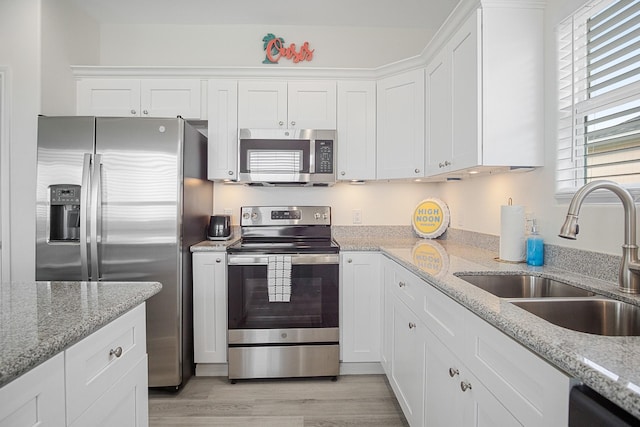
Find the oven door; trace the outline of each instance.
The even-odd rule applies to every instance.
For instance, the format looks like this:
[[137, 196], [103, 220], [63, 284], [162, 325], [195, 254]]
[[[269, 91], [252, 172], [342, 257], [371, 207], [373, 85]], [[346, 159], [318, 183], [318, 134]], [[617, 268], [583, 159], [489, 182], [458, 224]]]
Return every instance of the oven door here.
[[338, 306], [339, 258], [338, 254], [295, 254], [287, 255], [291, 261], [290, 275], [291, 279], [290, 297], [288, 302], [270, 302], [268, 274], [269, 254], [233, 254], [228, 256], [228, 330], [236, 330], [301, 329], [314, 328], [338, 328], [339, 304]]

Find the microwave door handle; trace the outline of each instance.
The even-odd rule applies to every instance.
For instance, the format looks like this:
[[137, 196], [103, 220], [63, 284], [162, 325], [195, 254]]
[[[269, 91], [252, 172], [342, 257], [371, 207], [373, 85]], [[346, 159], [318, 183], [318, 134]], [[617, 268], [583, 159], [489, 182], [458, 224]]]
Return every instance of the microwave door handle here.
[[92, 280], [96, 281], [100, 280], [99, 259], [99, 254], [98, 250], [99, 242], [99, 238], [101, 238], [101, 228], [99, 223], [101, 219], [101, 184], [102, 156], [99, 154], [95, 154], [91, 183], [91, 227], [90, 231], [91, 237], [91, 264]]
[[80, 246], [81, 268], [81, 280], [85, 281], [89, 281], [89, 260], [87, 226], [89, 218], [87, 214], [89, 210], [89, 191], [90, 181], [91, 163], [92, 155], [85, 152], [83, 162], [81, 187], [80, 204]]

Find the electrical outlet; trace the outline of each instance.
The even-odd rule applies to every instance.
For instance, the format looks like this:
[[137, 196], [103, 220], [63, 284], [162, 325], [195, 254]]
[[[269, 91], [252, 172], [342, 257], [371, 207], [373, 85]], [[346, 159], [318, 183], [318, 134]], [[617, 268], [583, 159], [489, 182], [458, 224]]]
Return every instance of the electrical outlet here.
[[223, 213], [225, 215], [230, 215], [228, 216], [232, 215], [232, 209], [230, 208], [224, 208]]
[[352, 214], [352, 220], [353, 224], [361, 224], [362, 222], [362, 213], [361, 209], [353, 209]]

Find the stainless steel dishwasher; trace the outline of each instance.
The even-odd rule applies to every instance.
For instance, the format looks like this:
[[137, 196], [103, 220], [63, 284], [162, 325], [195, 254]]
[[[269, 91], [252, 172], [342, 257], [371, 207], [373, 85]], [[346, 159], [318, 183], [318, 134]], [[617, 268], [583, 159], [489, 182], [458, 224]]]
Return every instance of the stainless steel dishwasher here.
[[592, 389], [585, 385], [578, 385], [573, 387], [570, 393], [569, 408], [569, 427], [582, 427], [586, 426], [593, 427], [609, 427], [640, 426], [640, 420], [604, 397]]

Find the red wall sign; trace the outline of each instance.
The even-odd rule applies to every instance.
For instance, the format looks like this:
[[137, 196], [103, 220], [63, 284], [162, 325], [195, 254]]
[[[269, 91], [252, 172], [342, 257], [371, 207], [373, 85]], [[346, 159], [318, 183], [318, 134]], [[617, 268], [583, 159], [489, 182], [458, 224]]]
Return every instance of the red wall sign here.
[[310, 49], [308, 42], [304, 42], [298, 51], [296, 46], [293, 42], [289, 46], [285, 46], [284, 38], [277, 37], [273, 34], [269, 33], [262, 39], [266, 57], [263, 61], [264, 64], [277, 64], [280, 58], [284, 58], [289, 59], [296, 63], [303, 61], [312, 61], [314, 50]]

